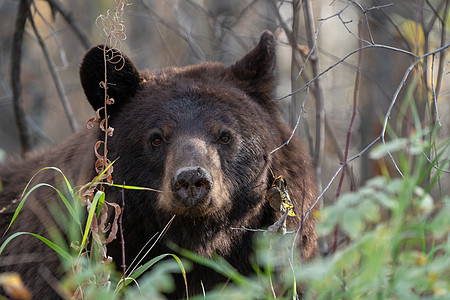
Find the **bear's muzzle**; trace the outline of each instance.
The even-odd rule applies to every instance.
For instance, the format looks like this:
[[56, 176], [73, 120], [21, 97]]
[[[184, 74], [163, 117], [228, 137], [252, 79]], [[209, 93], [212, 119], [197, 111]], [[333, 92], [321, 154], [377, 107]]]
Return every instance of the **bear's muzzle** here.
[[202, 203], [209, 195], [213, 185], [213, 179], [210, 173], [205, 169], [199, 166], [192, 166], [188, 167], [184, 167], [177, 170], [174, 177], [172, 179], [172, 191], [177, 199], [182, 201], [182, 203], [187, 206], [195, 206]]

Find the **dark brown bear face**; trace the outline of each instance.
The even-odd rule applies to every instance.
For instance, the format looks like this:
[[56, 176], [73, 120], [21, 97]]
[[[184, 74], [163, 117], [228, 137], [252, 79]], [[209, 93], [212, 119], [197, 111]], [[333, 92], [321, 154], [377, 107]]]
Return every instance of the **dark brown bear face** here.
[[[220, 216], [232, 210], [248, 211], [262, 202], [266, 183], [271, 150], [280, 142], [273, 137], [278, 135], [271, 127], [271, 114], [275, 112], [276, 103], [271, 99], [274, 86], [275, 47], [272, 35], [265, 31], [258, 46], [233, 66], [227, 68], [218, 63], [208, 63], [182, 68], [171, 68], [151, 73], [138, 73], [129, 59], [125, 57], [125, 65], [120, 69], [108, 64], [108, 93], [116, 102], [108, 108], [111, 126], [115, 128], [114, 135], [108, 142], [109, 158], [114, 159], [118, 158], [113, 175], [115, 182], [158, 189], [163, 192], [145, 196], [137, 195], [131, 201], [146, 202], [139, 205], [142, 214], [158, 211], [168, 215], [178, 215], [195, 218], [210, 215]], [[95, 48], [87, 54], [80, 71], [84, 90], [90, 102], [95, 109], [103, 106], [104, 95], [99, 82], [104, 80], [103, 49]], [[96, 64], [96, 70], [91, 69]]]

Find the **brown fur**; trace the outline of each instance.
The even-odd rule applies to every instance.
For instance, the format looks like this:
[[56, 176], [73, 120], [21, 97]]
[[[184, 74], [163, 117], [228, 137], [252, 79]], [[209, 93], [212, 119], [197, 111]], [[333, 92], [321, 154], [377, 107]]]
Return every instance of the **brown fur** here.
[[[252, 253], [252, 232], [232, 229], [243, 226], [250, 228], [266, 228], [279, 219], [280, 213], [271, 208], [264, 195], [274, 179], [271, 174], [284, 176], [289, 183], [288, 189], [294, 204], [296, 216], [288, 218], [288, 230], [297, 230], [303, 214], [316, 198], [315, 178], [308, 154], [296, 138], [274, 154], [269, 153], [288, 139], [291, 131], [282, 120], [273, 96], [275, 85], [275, 43], [271, 34], [265, 31], [258, 46], [232, 67], [210, 62], [182, 68], [170, 68], [150, 73], [139, 73], [127, 57], [121, 70], [108, 63], [108, 95], [116, 100], [108, 109], [110, 124], [115, 129], [113, 137], [108, 140], [109, 159], [116, 159], [113, 176], [115, 182], [160, 189], [162, 193], [127, 190], [125, 194], [126, 211], [123, 217], [127, 264], [131, 262], [147, 241], [164, 227], [172, 216], [177, 215], [167, 233], [151, 252], [149, 258], [172, 251], [165, 246], [168, 240], [181, 247], [205, 256], [216, 253], [224, 257], [242, 274], [252, 273], [249, 257]], [[104, 135], [99, 129], [82, 131], [48, 152], [33, 155], [0, 167], [0, 177], [5, 188], [0, 197], [0, 207], [10, 206], [13, 199], [18, 199], [26, 183], [36, 171], [45, 166], [58, 166], [75, 185], [83, 185], [95, 176], [93, 144]], [[43, 267], [55, 272], [58, 259], [40, 242], [28, 237], [19, 237], [2, 253], [2, 260], [11, 255], [19, 255], [38, 251], [47, 253], [53, 264], [37, 261], [26, 263], [17, 259], [14, 264], [0, 270], [12, 269], [20, 272], [35, 295], [48, 297], [53, 291], [41, 277]], [[211, 184], [208, 196], [192, 204], [174, 196], [172, 180], [182, 167], [200, 167], [208, 173]], [[53, 221], [46, 210], [54, 195], [49, 188], [36, 193], [29, 200], [10, 234], [16, 231], [28, 231], [46, 235], [46, 223]], [[103, 92], [98, 83], [103, 80], [103, 50], [94, 47], [86, 56], [80, 70], [81, 81], [87, 97], [95, 110], [103, 106]], [[224, 279], [213, 271], [197, 266], [188, 275], [189, 290], [192, 295], [201, 291], [200, 280], [208, 289]], [[303, 226], [300, 251], [305, 260], [311, 259], [317, 252], [317, 239], [314, 229], [316, 221], [311, 213]], [[108, 252], [117, 263], [121, 261], [120, 243], [116, 240], [108, 246]], [[121, 203], [121, 190], [110, 188], [106, 190], [107, 201]], [[10, 221], [14, 206], [1, 214], [0, 229], [4, 229]], [[55, 172], [47, 171], [34, 181], [55, 183]], [[185, 289], [179, 289], [173, 296], [181, 297]], [[151, 144], [154, 139], [161, 143]]]

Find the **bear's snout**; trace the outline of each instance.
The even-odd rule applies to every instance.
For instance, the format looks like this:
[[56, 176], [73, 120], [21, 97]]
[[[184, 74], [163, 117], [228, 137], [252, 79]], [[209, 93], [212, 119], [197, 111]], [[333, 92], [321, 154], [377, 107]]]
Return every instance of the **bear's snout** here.
[[185, 205], [194, 206], [202, 203], [207, 197], [210, 193], [213, 183], [213, 179], [210, 173], [205, 169], [196, 165], [191, 167], [183, 167], [176, 171], [175, 175], [172, 180], [172, 191], [178, 199], [182, 201]]

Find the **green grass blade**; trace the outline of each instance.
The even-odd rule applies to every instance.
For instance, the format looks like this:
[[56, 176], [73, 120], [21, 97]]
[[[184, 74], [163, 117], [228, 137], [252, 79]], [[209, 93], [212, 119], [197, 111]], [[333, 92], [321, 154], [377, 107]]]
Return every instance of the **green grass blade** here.
[[62, 248], [51, 241], [39, 235], [33, 233], [25, 232], [17, 232], [12, 235], [6, 239], [4, 243], [1, 245], [0, 250], [0, 255], [6, 246], [10, 241], [18, 236], [23, 235], [30, 235], [34, 237], [39, 239], [56, 252], [62, 257], [67, 260], [70, 260], [71, 258], [70, 254], [62, 249]]
[[105, 195], [102, 191], [97, 191], [92, 202], [91, 208], [89, 212], [89, 213], [83, 236], [82, 242], [80, 248], [80, 256], [85, 244], [90, 231], [90, 227], [93, 219], [94, 214], [96, 211], [97, 204], [100, 198], [104, 198], [102, 200], [104, 203]]
[[102, 195], [104, 196], [99, 198], [97, 207], [96, 212], [96, 217], [99, 218], [101, 211], [105, 201], [105, 195]]
[[137, 269], [134, 273], [129, 276], [130, 278], [127, 282], [126, 280], [126, 285], [128, 285], [132, 280], [130, 279], [136, 279], [140, 276], [151, 267], [158, 262], [163, 259], [171, 255], [171, 254], [166, 253], [168, 254], [163, 254], [156, 257], [152, 259]]
[[[99, 180], [107, 171], [117, 160], [117, 159], [115, 160], [108, 165], [94, 180], [87, 185], [87, 189], [88, 189], [92, 186], [96, 184]], [[98, 183], [101, 184], [102, 184], [102, 182]]]
[[123, 185], [107, 183], [108, 182], [103, 182], [99, 184], [101, 184], [116, 187], [131, 190], [140, 190], [147, 191], [162, 192], [162, 191], [155, 189], [144, 187], [133, 186], [127, 185]]
[[[152, 266], [161, 260], [165, 258], [171, 254], [162, 254], [152, 259], [140, 267], [132, 274], [129, 277], [125, 278], [125, 286], [129, 285], [132, 282], [136, 282], [136, 279], [140, 276]], [[123, 282], [123, 277], [118, 283], [114, 292], [114, 294], [117, 294], [124, 285]]]
[[40, 183], [35, 186], [28, 191], [25, 196], [22, 196], [22, 199], [19, 204], [15, 211], [11, 221], [3, 235], [8, 231], [11, 226], [18, 216], [26, 200], [32, 192], [38, 188], [45, 186], [49, 187], [55, 190], [61, 198], [67, 209], [77, 223], [77, 224], [81, 225], [78, 215], [62, 193], [56, 188], [49, 184], [45, 183]]
[[44, 167], [35, 173], [28, 182], [22, 193], [21, 197], [23, 197], [28, 187], [34, 178], [41, 172], [45, 170], [54, 170], [60, 173], [63, 177], [65, 181], [67, 187], [70, 193], [73, 194], [73, 189], [68, 180], [64, 174], [59, 168], [53, 167]]
[[73, 189], [69, 182], [67, 178], [64, 174], [59, 168], [55, 167], [45, 167], [38, 171], [39, 172], [45, 170], [54, 170], [58, 172], [63, 176], [66, 186], [72, 196], [73, 194]]
[[221, 257], [215, 254], [212, 259], [204, 257], [184, 249], [172, 245], [172, 248], [183, 256], [191, 260], [207, 267], [230, 279], [234, 282], [242, 286], [248, 285], [249, 281], [235, 269], [226, 261]]
[[[173, 254], [167, 253], [158, 256], [152, 259], [137, 269], [135, 272], [125, 279], [125, 286], [129, 285], [132, 282], [136, 282], [136, 279], [140, 276], [155, 264], [167, 257], [172, 256], [177, 262], [179, 266], [183, 276], [185, 283], [186, 287], [187, 286], [187, 282], [186, 271], [182, 262], [179, 258], [179, 257]], [[121, 279], [117, 285], [114, 294], [117, 294], [123, 286], [123, 282], [122, 284], [123, 279]]]

